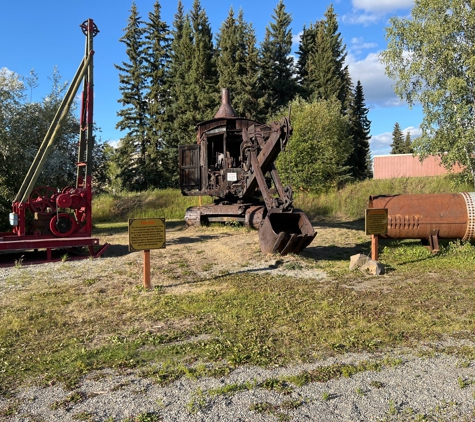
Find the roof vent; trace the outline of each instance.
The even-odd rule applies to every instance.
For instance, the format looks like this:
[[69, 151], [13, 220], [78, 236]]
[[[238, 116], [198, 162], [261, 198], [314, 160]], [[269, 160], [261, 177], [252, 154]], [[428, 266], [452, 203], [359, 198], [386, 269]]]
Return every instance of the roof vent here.
[[230, 95], [229, 90], [228, 88], [225, 88], [221, 89], [221, 96], [222, 102], [220, 107], [218, 111], [215, 116], [215, 118], [237, 117], [238, 117], [236, 113], [232, 107], [230, 103]]

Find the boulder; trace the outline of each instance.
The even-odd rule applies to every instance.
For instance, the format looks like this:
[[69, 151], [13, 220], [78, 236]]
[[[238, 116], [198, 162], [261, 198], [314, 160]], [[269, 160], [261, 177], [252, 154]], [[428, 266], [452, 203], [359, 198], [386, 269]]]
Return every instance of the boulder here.
[[365, 265], [370, 258], [366, 255], [362, 254], [357, 254], [350, 257], [350, 261], [349, 270], [352, 271]]
[[361, 271], [366, 274], [378, 275], [382, 275], [385, 271], [384, 267], [380, 262], [372, 260], [373, 259], [368, 259], [368, 261], [363, 265], [360, 268]]

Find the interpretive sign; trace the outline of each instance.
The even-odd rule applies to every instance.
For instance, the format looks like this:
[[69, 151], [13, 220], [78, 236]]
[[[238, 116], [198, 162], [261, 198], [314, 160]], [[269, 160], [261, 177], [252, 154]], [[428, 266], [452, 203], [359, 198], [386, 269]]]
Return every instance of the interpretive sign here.
[[166, 237], [165, 222], [165, 218], [136, 218], [134, 219], [129, 219], [129, 251], [133, 251], [157, 249], [165, 248]]
[[365, 229], [366, 235], [378, 235], [387, 233], [388, 223], [388, 210], [384, 208], [373, 208], [375, 209], [370, 208], [365, 210]]

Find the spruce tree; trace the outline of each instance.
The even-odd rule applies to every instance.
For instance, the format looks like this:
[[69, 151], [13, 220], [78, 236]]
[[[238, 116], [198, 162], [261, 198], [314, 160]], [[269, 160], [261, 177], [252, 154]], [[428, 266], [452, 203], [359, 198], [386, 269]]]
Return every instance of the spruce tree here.
[[292, 34], [289, 28], [292, 21], [291, 15], [286, 12], [283, 0], [280, 0], [272, 16], [273, 20], [266, 28], [265, 38], [261, 45], [260, 53], [261, 57], [261, 74], [260, 82], [261, 94], [264, 101], [264, 112], [268, 118], [275, 114], [278, 110], [289, 103], [295, 96], [297, 92], [297, 85], [294, 77], [293, 60], [291, 56], [292, 40]]
[[170, 103], [166, 111], [166, 119], [167, 129], [164, 135], [165, 141], [165, 147], [162, 153], [163, 157], [162, 164], [169, 177], [172, 186], [178, 187], [179, 178], [178, 163], [178, 145], [192, 143], [194, 138], [195, 132], [194, 127], [197, 123], [190, 109], [189, 100], [191, 94], [190, 88], [185, 82], [188, 74], [191, 72], [193, 56], [193, 47], [191, 23], [189, 17], [184, 14], [183, 4], [179, 0], [177, 12], [174, 17], [172, 33], [171, 52], [168, 83], [169, 82]]
[[363, 89], [360, 81], [358, 80], [349, 109], [350, 131], [352, 138], [353, 151], [349, 158], [347, 165], [349, 166], [352, 176], [355, 180], [363, 180], [371, 176], [371, 166], [370, 168], [371, 159], [369, 142], [370, 136], [370, 122], [367, 116], [369, 111], [365, 104]]
[[259, 89], [259, 51], [256, 46], [257, 42], [254, 28], [251, 23], [245, 23], [242, 10], [241, 8], [238, 18], [238, 38], [241, 39], [244, 45], [244, 65], [243, 72], [239, 81], [238, 91], [236, 94], [239, 111], [240, 116], [252, 119], [256, 119], [260, 116], [263, 105]]
[[346, 48], [338, 31], [337, 17], [331, 5], [325, 13], [325, 19], [311, 25], [309, 29], [304, 29], [299, 48], [299, 59], [297, 64], [298, 78], [303, 98], [318, 98], [329, 99], [334, 96], [342, 103], [342, 112], [346, 114], [351, 96], [351, 80], [348, 69], [345, 64], [346, 54]]
[[314, 49], [310, 55], [307, 64], [307, 70], [308, 78], [306, 90], [310, 99], [330, 99], [334, 97], [339, 100], [339, 94], [341, 90], [342, 84], [339, 74], [339, 70], [333, 56], [333, 52], [330, 40], [327, 36], [324, 24], [318, 26], [316, 36]]
[[214, 114], [220, 102], [220, 94], [217, 88], [218, 82], [216, 67], [214, 56], [213, 36], [208, 18], [204, 9], [202, 8], [199, 0], [194, 0], [193, 7], [190, 13], [190, 17], [192, 28], [193, 51], [191, 72], [186, 76], [186, 82], [189, 86], [191, 95], [189, 99], [189, 105], [194, 117], [194, 125], [200, 121], [211, 118]]
[[326, 19], [324, 27], [325, 31], [330, 43], [330, 46], [337, 71], [338, 76], [341, 82], [340, 90], [336, 94], [342, 105], [342, 109], [345, 110], [348, 108], [349, 104], [348, 100], [351, 96], [351, 79], [349, 75], [348, 67], [345, 63], [347, 54], [346, 51], [346, 45], [344, 45], [338, 26], [337, 16], [333, 9], [333, 5], [330, 5], [324, 15]]
[[217, 36], [216, 55], [216, 59], [220, 88], [230, 88], [232, 100], [232, 105], [237, 114], [242, 117], [254, 118], [258, 111], [258, 94], [257, 90], [258, 70], [258, 51], [255, 45], [256, 41], [254, 30], [251, 25], [245, 22], [242, 9], [240, 10], [237, 21], [234, 17], [234, 10], [231, 8], [227, 18], [223, 23]]
[[193, 125], [187, 115], [189, 108], [188, 100], [189, 96], [189, 88], [185, 83], [187, 76], [191, 71], [193, 56], [193, 48], [191, 24], [188, 16], [184, 16], [183, 4], [179, 0], [178, 9], [173, 23], [170, 71], [170, 91], [172, 102], [169, 115], [169, 121], [172, 126], [170, 133], [177, 147], [179, 139], [190, 139], [193, 135]]
[[238, 33], [239, 30], [232, 6], [227, 17], [220, 27], [220, 31], [217, 36], [216, 49], [216, 61], [219, 78], [219, 86], [222, 88], [229, 88], [233, 94], [237, 91], [238, 80], [241, 73], [241, 65], [240, 61], [244, 46], [239, 44]]
[[304, 26], [297, 53], [298, 57], [296, 68], [297, 80], [299, 88], [299, 94], [305, 99], [309, 99], [311, 92], [309, 81], [308, 68], [308, 64], [310, 56], [315, 49], [316, 36], [318, 29], [319, 21], [315, 24], [310, 24], [309, 29]]
[[165, 143], [166, 119], [166, 111], [170, 103], [170, 98], [168, 92], [168, 73], [170, 58], [170, 48], [169, 27], [161, 18], [161, 6], [156, 0], [153, 11], [149, 13], [149, 19], [145, 28], [144, 69], [147, 82], [146, 98], [148, 107], [147, 148], [145, 167], [146, 176], [149, 187], [170, 187], [169, 173], [163, 169]]
[[391, 148], [392, 148], [390, 153], [393, 154], [401, 154], [405, 153], [405, 142], [404, 135], [402, 131], [398, 122], [396, 122], [393, 129], [392, 136], [392, 143], [390, 144]]
[[405, 153], [412, 154], [414, 151], [412, 146], [412, 142], [410, 133], [409, 130], [406, 134], [404, 146]]
[[126, 45], [127, 62], [122, 62], [122, 65], [115, 65], [119, 72], [119, 89], [122, 95], [118, 101], [123, 107], [117, 114], [120, 118], [116, 128], [127, 133], [121, 138], [116, 157], [120, 170], [119, 176], [123, 187], [132, 190], [142, 190], [147, 188], [147, 182], [143, 172], [145, 164], [147, 151], [147, 127], [148, 123], [147, 112], [147, 101], [145, 95], [146, 81], [144, 77], [144, 42], [142, 38], [144, 33], [143, 22], [138, 13], [136, 5], [132, 3], [130, 14], [124, 36], [119, 40]]

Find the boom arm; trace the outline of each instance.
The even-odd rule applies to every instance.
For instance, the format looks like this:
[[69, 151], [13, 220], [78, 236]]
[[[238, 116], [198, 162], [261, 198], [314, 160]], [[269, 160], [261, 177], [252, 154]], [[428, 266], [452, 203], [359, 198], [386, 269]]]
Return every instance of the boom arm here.
[[[271, 134], [265, 142], [261, 127], [252, 126], [248, 131], [244, 129], [242, 132], [243, 142], [241, 147], [242, 155], [247, 156], [250, 163], [250, 170], [249, 175], [246, 181], [246, 188], [242, 197], [247, 197], [253, 194], [257, 186], [258, 186], [263, 196], [266, 207], [268, 211], [272, 210], [277, 211], [292, 210], [292, 192], [289, 186], [284, 189], [281, 182], [274, 165], [279, 153], [283, 150], [288, 142], [292, 130], [288, 118], [284, 117], [280, 122], [273, 122], [270, 127]], [[274, 198], [271, 194], [264, 176], [268, 172], [269, 172], [276, 188], [279, 198]]]
[[[87, 37], [86, 46], [86, 52], [62, 102], [53, 120], [21, 186], [13, 202], [27, 202], [30, 195], [44, 166], [46, 161], [52, 150], [53, 146], [62, 124], [66, 118], [82, 80], [84, 80], [86, 95], [90, 103], [92, 100], [92, 95], [88, 95], [92, 90], [92, 59], [94, 53], [92, 39], [99, 32], [91, 18], [80, 26]], [[88, 127], [89, 134], [92, 129], [92, 122], [87, 121]], [[92, 120], [92, 106], [89, 114]], [[82, 131], [87, 128], [81, 128]]]

